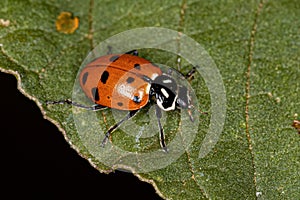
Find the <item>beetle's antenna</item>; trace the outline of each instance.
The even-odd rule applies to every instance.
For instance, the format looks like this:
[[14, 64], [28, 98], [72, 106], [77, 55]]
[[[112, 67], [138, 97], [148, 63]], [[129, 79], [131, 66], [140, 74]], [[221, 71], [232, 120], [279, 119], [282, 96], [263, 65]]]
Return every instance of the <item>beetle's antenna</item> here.
[[204, 115], [208, 114], [208, 112], [202, 111], [199, 109], [198, 110], [199, 112]]

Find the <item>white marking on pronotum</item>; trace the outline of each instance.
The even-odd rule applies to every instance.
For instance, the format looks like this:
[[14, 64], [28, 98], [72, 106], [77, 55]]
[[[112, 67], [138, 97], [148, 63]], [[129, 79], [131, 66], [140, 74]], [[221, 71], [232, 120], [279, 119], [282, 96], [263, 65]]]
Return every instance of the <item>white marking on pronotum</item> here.
[[163, 83], [172, 83], [172, 80], [170, 79], [167, 79], [163, 80]]
[[161, 91], [166, 98], [170, 97], [169, 96], [168, 92], [163, 88], [161, 88]]
[[165, 107], [167, 108], [163, 107], [162, 103], [164, 102], [162, 101], [158, 99], [157, 98], [157, 102], [156, 102], [159, 107], [163, 110], [166, 111], [175, 110], [175, 103], [178, 96], [176, 94], [176, 97], [175, 97], [173, 102], [171, 106], [169, 107]]

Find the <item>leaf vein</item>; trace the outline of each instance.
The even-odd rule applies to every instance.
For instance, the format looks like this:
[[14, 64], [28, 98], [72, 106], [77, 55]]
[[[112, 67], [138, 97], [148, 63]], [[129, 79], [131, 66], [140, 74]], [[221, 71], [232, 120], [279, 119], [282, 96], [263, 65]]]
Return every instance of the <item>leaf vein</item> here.
[[[256, 170], [255, 161], [252, 143], [252, 139], [250, 133], [250, 127], [249, 122], [250, 118], [249, 113], [249, 105], [251, 94], [250, 96], [251, 78], [251, 67], [253, 59], [254, 49], [255, 38], [257, 31], [258, 18], [261, 13], [262, 8], [264, 3], [263, 0], [261, 0], [259, 3], [256, 13], [255, 12], [254, 22], [251, 30], [249, 47], [248, 62], [246, 74], [246, 86], [245, 90], [246, 94], [245, 116], [246, 130], [246, 134], [248, 142], [249, 149], [251, 156], [252, 162], [252, 166], [254, 171], [253, 182], [256, 192], [257, 190]], [[257, 200], [257, 196], [255, 194], [256, 198]]]
[[91, 50], [94, 49], [93, 34], [94, 34], [93, 25], [93, 14], [94, 4], [94, 0], [90, 0], [88, 15], [88, 38], [90, 42], [90, 46]]

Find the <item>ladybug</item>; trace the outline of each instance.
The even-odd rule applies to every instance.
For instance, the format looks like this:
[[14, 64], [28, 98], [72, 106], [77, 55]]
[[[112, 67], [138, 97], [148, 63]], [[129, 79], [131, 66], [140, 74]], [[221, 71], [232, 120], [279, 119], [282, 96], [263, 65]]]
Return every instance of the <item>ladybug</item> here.
[[[178, 84], [175, 79], [171, 76], [172, 71], [170, 70], [165, 74], [160, 67], [143, 58], [139, 57], [137, 51], [133, 50], [124, 54], [111, 54], [99, 57], [87, 64], [82, 70], [79, 75], [79, 79], [80, 85], [83, 91], [88, 98], [96, 104], [90, 107], [73, 102], [71, 100], [53, 101], [48, 101], [47, 104], [61, 104], [66, 103], [75, 106], [91, 110], [100, 110], [105, 108], [109, 108], [129, 111], [125, 117], [114, 125], [107, 131], [101, 145], [103, 148], [112, 132], [114, 131], [123, 123], [136, 115], [138, 111], [147, 105], [151, 101], [155, 103], [155, 109], [160, 135], [160, 142], [162, 149], [166, 152], [168, 151], [165, 142], [164, 132], [160, 120], [162, 116], [161, 111], [169, 111], [177, 109], [187, 109], [191, 121], [194, 121], [191, 110], [193, 106], [189, 91], [187, 87]], [[197, 69], [194, 67], [185, 77], [190, 79]]]

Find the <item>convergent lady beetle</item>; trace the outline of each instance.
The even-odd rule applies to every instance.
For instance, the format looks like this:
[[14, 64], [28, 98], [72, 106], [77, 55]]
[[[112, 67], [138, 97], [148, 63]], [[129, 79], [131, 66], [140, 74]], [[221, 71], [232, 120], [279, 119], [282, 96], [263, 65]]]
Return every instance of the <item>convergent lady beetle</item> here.
[[[138, 52], [135, 50], [122, 54], [112, 54], [99, 57], [87, 64], [80, 73], [79, 78], [80, 85], [86, 96], [96, 104], [88, 107], [69, 100], [55, 101], [50, 101], [46, 104], [61, 104], [65, 103], [91, 110], [99, 110], [105, 108], [109, 108], [130, 111], [125, 117], [110, 128], [106, 133], [102, 143], [103, 148], [112, 132], [118, 128], [122, 123], [136, 115], [137, 112], [151, 101], [155, 103], [155, 108], [158, 125], [160, 133], [160, 144], [164, 151], [167, 151], [163, 128], [160, 121], [162, 115], [161, 110], [168, 111], [179, 109], [187, 109], [191, 121], [194, 121], [191, 110], [193, 106], [190, 93], [186, 86], [180, 85], [171, 76], [171, 70], [165, 73], [156, 65], [145, 59], [138, 56]], [[190, 78], [196, 72], [194, 67], [185, 77]]]

